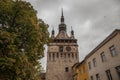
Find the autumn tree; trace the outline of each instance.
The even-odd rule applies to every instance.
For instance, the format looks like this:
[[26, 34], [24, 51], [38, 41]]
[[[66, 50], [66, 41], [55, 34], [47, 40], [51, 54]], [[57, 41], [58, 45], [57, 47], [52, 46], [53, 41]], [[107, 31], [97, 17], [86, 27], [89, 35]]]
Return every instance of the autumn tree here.
[[38, 71], [40, 71], [41, 65], [40, 67], [39, 61], [42, 56], [43, 58], [44, 46], [44, 45], [48, 43], [49, 39], [49, 34], [47, 29], [47, 25], [40, 19], [37, 18], [36, 11], [30, 3], [25, 1], [19, 0], [0, 0], [0, 79], [5, 80], [39, 80], [38, 75]]

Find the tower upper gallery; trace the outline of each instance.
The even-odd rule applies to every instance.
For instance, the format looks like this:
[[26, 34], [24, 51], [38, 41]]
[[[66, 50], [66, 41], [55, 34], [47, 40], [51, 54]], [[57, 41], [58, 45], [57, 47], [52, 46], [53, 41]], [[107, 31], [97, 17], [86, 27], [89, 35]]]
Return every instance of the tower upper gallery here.
[[[74, 37], [74, 32], [71, 28], [71, 34], [72, 35], [68, 36], [67, 31], [67, 27], [65, 23], [64, 12], [63, 14], [63, 9], [61, 9], [61, 14], [60, 23], [58, 27], [58, 33], [56, 37], [53, 33], [54, 30], [52, 30], [52, 33], [51, 38], [55, 40], [58, 39], [73, 39], [77, 41]], [[55, 33], [55, 32], [54, 31], [54, 33]]]

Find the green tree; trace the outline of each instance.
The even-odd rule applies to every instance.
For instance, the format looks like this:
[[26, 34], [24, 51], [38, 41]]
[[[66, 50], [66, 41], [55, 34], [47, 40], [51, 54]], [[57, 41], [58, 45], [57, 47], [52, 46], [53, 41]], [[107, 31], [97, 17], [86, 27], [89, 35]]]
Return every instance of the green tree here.
[[37, 13], [36, 10], [35, 11], [33, 7], [29, 2], [18, 0], [0, 0], [0, 79], [5, 80], [39, 80], [38, 76], [38, 72], [39, 72], [41, 67], [39, 63], [40, 58], [44, 57], [43, 56], [44, 49], [44, 45], [48, 43], [49, 39], [49, 34], [47, 29], [47, 25], [40, 19], [38, 19], [36, 13]]

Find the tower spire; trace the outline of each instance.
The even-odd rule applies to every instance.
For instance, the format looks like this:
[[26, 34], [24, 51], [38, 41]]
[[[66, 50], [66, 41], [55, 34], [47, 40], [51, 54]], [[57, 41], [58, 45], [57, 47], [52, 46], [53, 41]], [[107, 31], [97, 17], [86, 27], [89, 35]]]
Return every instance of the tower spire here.
[[63, 7], [62, 9], [62, 18], [63, 16]]
[[64, 18], [63, 11], [63, 7], [61, 10], [62, 14], [61, 15], [61, 23], [64, 23]]
[[61, 10], [61, 15], [59, 27], [59, 33], [61, 31], [65, 31], [66, 33], [66, 24], [64, 22], [64, 18], [63, 11], [63, 7]]
[[54, 26], [52, 30], [51, 38], [54, 38], [55, 31], [54, 30]]

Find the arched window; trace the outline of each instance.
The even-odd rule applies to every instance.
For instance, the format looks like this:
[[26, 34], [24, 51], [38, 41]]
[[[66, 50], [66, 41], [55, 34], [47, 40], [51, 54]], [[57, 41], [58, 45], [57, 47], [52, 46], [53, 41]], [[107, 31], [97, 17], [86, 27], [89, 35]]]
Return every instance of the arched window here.
[[64, 57], [66, 58], [66, 53], [64, 53]]
[[68, 72], [69, 70], [69, 68], [67, 67], [65, 67], [65, 72]]
[[57, 58], [59, 58], [59, 53], [55, 53], [57, 54]]
[[77, 55], [76, 53], [76, 57], [77, 59]]
[[72, 52], [72, 58], [74, 58], [74, 54]]
[[53, 53], [53, 62], [55, 59], [55, 53]]
[[51, 60], [51, 53], [49, 53], [49, 60]]
[[61, 53], [61, 58], [63, 54], [64, 53]]
[[70, 53], [68, 53], [68, 58], [70, 58]]

